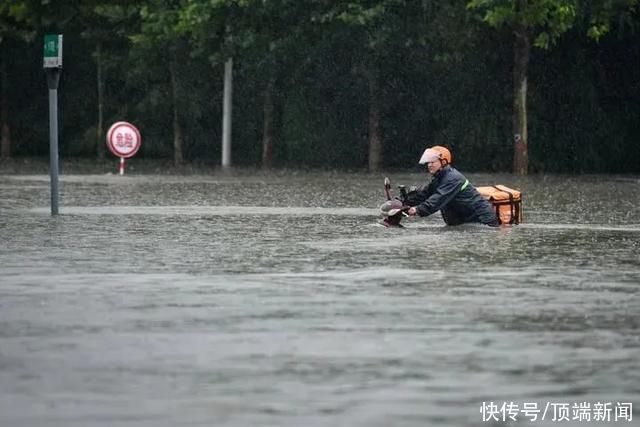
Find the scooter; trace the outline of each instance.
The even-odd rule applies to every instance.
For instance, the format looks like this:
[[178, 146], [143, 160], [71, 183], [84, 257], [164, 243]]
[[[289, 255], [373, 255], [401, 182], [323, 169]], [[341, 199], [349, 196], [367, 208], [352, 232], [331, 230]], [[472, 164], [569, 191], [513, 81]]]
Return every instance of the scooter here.
[[408, 193], [404, 185], [399, 185], [398, 188], [400, 195], [399, 197], [392, 198], [391, 189], [391, 183], [388, 177], [385, 177], [384, 182], [384, 191], [387, 201], [380, 206], [380, 213], [383, 219], [379, 222], [386, 227], [403, 227], [401, 220], [405, 217], [409, 216], [407, 212], [410, 207], [405, 203], [410, 193], [417, 191], [413, 186]]

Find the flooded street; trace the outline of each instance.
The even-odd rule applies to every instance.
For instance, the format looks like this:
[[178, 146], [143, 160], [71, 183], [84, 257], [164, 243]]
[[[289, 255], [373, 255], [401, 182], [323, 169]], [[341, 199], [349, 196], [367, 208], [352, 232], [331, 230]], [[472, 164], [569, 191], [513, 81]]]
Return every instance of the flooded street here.
[[[293, 426], [446, 426], [513, 425], [515, 421], [487, 420], [487, 404], [517, 404], [517, 425], [584, 425], [573, 414], [574, 405], [587, 402], [592, 418], [598, 403], [610, 403], [610, 417], [596, 425], [633, 425], [640, 417], [640, 176], [527, 176], [468, 174], [473, 185], [503, 184], [523, 190], [524, 225], [496, 229], [472, 225], [445, 227], [439, 215], [407, 221], [404, 230], [377, 226], [384, 174], [268, 173], [242, 170], [208, 175], [60, 175], [60, 216], [51, 217], [48, 175], [0, 175], [0, 426]], [[394, 184], [424, 184], [426, 174], [388, 174]], [[569, 404], [568, 420], [552, 419], [559, 404]], [[633, 403], [633, 423], [624, 418], [621, 404]], [[522, 412], [524, 405], [540, 410], [535, 423]]]

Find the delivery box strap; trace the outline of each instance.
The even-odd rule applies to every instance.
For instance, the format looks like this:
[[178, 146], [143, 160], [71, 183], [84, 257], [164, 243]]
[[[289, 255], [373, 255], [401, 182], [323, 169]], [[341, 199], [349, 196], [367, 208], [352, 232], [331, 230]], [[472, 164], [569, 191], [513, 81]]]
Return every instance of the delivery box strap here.
[[514, 194], [511, 192], [503, 188], [501, 188], [495, 185], [491, 186], [499, 191], [506, 193], [509, 195], [509, 199], [512, 203], [514, 199]]
[[[511, 218], [509, 222], [511, 224], [515, 222], [516, 224], [519, 223], [520, 209], [520, 202], [514, 202], [514, 194], [509, 191], [494, 185], [493, 187], [499, 191], [507, 193], [509, 196], [509, 203], [511, 210]], [[499, 208], [500, 207], [496, 206], [496, 214], [499, 215]]]

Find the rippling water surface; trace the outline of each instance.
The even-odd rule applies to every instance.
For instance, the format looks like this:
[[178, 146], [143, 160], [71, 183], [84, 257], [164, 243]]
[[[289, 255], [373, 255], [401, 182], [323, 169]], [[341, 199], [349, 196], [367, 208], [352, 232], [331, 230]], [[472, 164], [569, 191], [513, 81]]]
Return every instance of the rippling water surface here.
[[[200, 176], [124, 175], [61, 175], [60, 216], [50, 217], [48, 175], [0, 175], [0, 426], [450, 426], [507, 425], [501, 421], [483, 422], [482, 402], [534, 404], [542, 411], [549, 403], [612, 402], [611, 422], [597, 425], [631, 425], [640, 416], [640, 177], [497, 176], [469, 175], [475, 185], [502, 183], [524, 191], [525, 225], [495, 230], [481, 226], [444, 227], [439, 217], [408, 221], [406, 229], [387, 229], [376, 225], [378, 205], [383, 202], [382, 175], [319, 173], [271, 174], [237, 171]], [[619, 402], [633, 403], [633, 422], [613, 420]], [[551, 412], [532, 423], [519, 412], [517, 425], [555, 425]], [[395, 183], [418, 184], [426, 178], [417, 174], [390, 175]], [[585, 424], [573, 419], [563, 425]]]

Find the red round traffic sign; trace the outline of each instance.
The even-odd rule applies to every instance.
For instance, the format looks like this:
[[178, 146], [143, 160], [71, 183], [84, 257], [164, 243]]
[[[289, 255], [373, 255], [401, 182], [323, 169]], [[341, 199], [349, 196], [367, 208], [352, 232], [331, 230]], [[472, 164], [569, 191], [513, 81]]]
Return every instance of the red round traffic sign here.
[[137, 128], [133, 125], [124, 121], [120, 121], [113, 124], [109, 129], [107, 133], [107, 145], [112, 153], [116, 156], [123, 158], [129, 158], [135, 155], [139, 149], [141, 144], [141, 135]]

